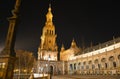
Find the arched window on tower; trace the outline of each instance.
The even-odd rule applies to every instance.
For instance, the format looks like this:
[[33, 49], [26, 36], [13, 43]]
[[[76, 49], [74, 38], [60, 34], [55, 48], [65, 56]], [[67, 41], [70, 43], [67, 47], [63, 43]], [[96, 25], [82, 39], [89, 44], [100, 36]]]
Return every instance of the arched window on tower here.
[[53, 36], [53, 32], [52, 30], [52, 34]]
[[50, 31], [50, 36], [51, 34], [51, 29]]
[[48, 35], [49, 31], [47, 28], [47, 33]]

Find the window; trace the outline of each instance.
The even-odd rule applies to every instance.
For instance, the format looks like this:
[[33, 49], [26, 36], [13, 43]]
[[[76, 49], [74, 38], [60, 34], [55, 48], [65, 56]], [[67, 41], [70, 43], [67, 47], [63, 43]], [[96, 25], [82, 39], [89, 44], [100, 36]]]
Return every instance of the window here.
[[5, 63], [0, 63], [0, 69], [5, 68]]
[[113, 62], [113, 66], [116, 67], [116, 62]]
[[72, 64], [70, 64], [70, 70], [73, 70]]
[[107, 68], [107, 63], [105, 63], [105, 68]]
[[53, 36], [53, 32], [52, 30], [52, 34]]
[[76, 70], [76, 62], [74, 65], [74, 70]]

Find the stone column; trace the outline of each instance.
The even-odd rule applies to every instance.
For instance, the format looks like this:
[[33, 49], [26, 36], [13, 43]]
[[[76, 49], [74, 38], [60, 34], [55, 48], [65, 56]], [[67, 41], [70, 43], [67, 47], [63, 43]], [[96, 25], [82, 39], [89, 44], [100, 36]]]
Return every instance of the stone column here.
[[16, 37], [17, 28], [18, 22], [18, 18], [19, 8], [21, 1], [22, 0], [16, 0], [16, 4], [15, 5], [14, 10], [12, 10], [12, 12], [13, 16], [9, 18], [8, 17], [9, 25], [8, 31], [7, 35], [4, 49], [3, 50], [0, 54], [0, 62], [7, 64], [6, 65], [4, 70], [0, 71], [1, 72], [4, 74], [1, 76], [0, 75], [0, 79], [13, 79], [13, 74], [14, 74], [13, 70], [14, 72], [14, 66], [16, 58], [16, 54], [14, 50], [15, 43]]

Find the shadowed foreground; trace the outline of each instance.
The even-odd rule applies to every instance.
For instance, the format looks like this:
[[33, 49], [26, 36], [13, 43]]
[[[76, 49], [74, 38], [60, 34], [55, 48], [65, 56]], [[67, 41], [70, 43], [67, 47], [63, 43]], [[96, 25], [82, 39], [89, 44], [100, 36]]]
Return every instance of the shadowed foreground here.
[[58, 76], [53, 76], [52, 79], [120, 79], [120, 75], [60, 75]]

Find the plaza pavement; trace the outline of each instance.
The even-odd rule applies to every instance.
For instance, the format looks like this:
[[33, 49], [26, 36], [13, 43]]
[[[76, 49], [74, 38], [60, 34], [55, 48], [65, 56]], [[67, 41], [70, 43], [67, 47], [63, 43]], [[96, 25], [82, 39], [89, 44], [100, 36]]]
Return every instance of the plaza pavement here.
[[56, 76], [52, 76], [52, 79], [120, 79], [120, 75], [58, 75]]

